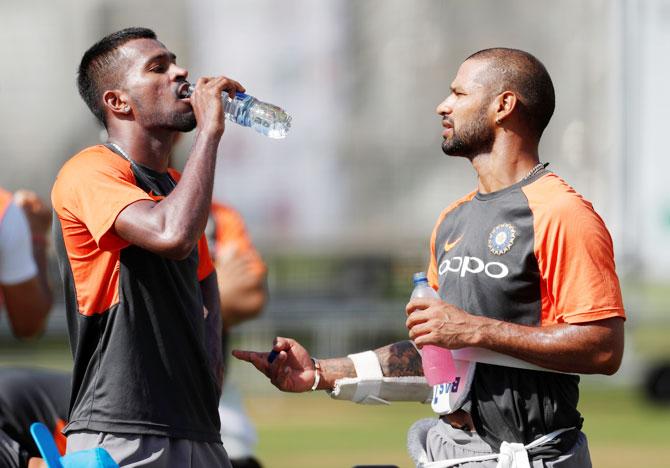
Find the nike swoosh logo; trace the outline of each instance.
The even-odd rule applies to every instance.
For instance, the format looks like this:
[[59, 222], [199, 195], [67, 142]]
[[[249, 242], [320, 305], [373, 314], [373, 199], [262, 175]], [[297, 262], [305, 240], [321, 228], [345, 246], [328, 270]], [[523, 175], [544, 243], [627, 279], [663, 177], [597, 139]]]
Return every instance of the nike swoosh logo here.
[[450, 243], [449, 241], [445, 242], [444, 249], [445, 252], [448, 252], [459, 243], [462, 238], [462, 236], [461, 235], [458, 239], [453, 242]]

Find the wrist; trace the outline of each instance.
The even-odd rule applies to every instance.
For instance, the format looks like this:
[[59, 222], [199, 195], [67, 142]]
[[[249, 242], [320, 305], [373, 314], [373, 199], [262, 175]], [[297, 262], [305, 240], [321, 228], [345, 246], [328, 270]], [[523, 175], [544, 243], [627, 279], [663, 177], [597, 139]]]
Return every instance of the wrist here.
[[495, 336], [494, 323], [496, 322], [485, 317], [477, 316], [473, 316], [473, 320], [474, 320], [472, 333], [468, 334], [469, 338], [468, 346], [474, 347], [487, 348], [490, 346], [490, 337]]
[[220, 140], [224, 132], [224, 126], [218, 127], [213, 127], [206, 126], [199, 130], [197, 136], [198, 139], [201, 139], [206, 142], [212, 142], [218, 144], [218, 140]]

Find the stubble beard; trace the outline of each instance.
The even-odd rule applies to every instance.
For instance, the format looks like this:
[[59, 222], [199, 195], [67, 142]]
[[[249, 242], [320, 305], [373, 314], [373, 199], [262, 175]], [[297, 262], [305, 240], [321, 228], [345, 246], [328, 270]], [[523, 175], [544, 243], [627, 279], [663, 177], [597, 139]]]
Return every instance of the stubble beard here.
[[455, 126], [452, 127], [452, 134], [451, 138], [446, 138], [442, 143], [442, 150], [446, 155], [465, 157], [471, 160], [479, 154], [488, 153], [492, 150], [494, 135], [494, 130], [486, 123], [486, 108], [482, 107], [477, 116], [468, 122], [461, 128], [457, 130]]
[[189, 132], [196, 128], [197, 122], [193, 110], [181, 113], [176, 112], [153, 110], [155, 111], [144, 111], [147, 109], [138, 102], [137, 105], [139, 113], [144, 117], [144, 127], [148, 129], [163, 130], [182, 132]]
[[189, 132], [196, 128], [197, 122], [194, 114], [195, 113], [191, 112], [187, 114], [173, 114], [172, 118], [172, 122], [164, 128], [171, 130], [182, 132]]

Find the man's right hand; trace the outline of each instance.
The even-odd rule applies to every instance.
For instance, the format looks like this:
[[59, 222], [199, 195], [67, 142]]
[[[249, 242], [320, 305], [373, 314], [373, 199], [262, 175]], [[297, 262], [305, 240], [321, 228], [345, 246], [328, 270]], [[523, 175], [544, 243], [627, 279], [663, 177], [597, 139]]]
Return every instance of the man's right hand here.
[[224, 91], [233, 99], [237, 92], [244, 92], [245, 88], [238, 82], [229, 78], [222, 76], [217, 77], [205, 77], [199, 78], [196, 84], [195, 90], [189, 99], [195, 115], [199, 131], [205, 134], [209, 134], [215, 137], [220, 137], [226, 128], [224, 122], [225, 118], [221, 96]]
[[22, 189], [16, 191], [13, 196], [13, 202], [23, 210], [29, 223], [32, 235], [44, 235], [50, 230], [51, 226], [52, 212], [45, 202], [34, 192], [29, 190]]
[[309, 354], [304, 347], [294, 340], [289, 338], [276, 337], [274, 341], [273, 350], [278, 353], [276, 357], [272, 363], [268, 362], [268, 352], [258, 352], [238, 350], [232, 350], [232, 355], [241, 360], [249, 362], [269, 378], [273, 385], [285, 392], [305, 392], [310, 390], [315, 380], [315, 368]]

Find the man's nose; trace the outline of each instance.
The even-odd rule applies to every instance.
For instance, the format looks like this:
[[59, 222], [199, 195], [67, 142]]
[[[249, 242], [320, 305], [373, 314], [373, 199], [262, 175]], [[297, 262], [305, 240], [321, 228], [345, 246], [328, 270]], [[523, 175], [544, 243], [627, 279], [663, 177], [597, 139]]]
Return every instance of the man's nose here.
[[439, 103], [436, 109], [436, 113], [439, 115], [447, 115], [451, 113], [452, 109], [449, 102], [449, 98], [444, 99], [440, 104]]
[[188, 70], [186, 69], [173, 64], [173, 71], [175, 78], [179, 78], [186, 79], [188, 76]]

